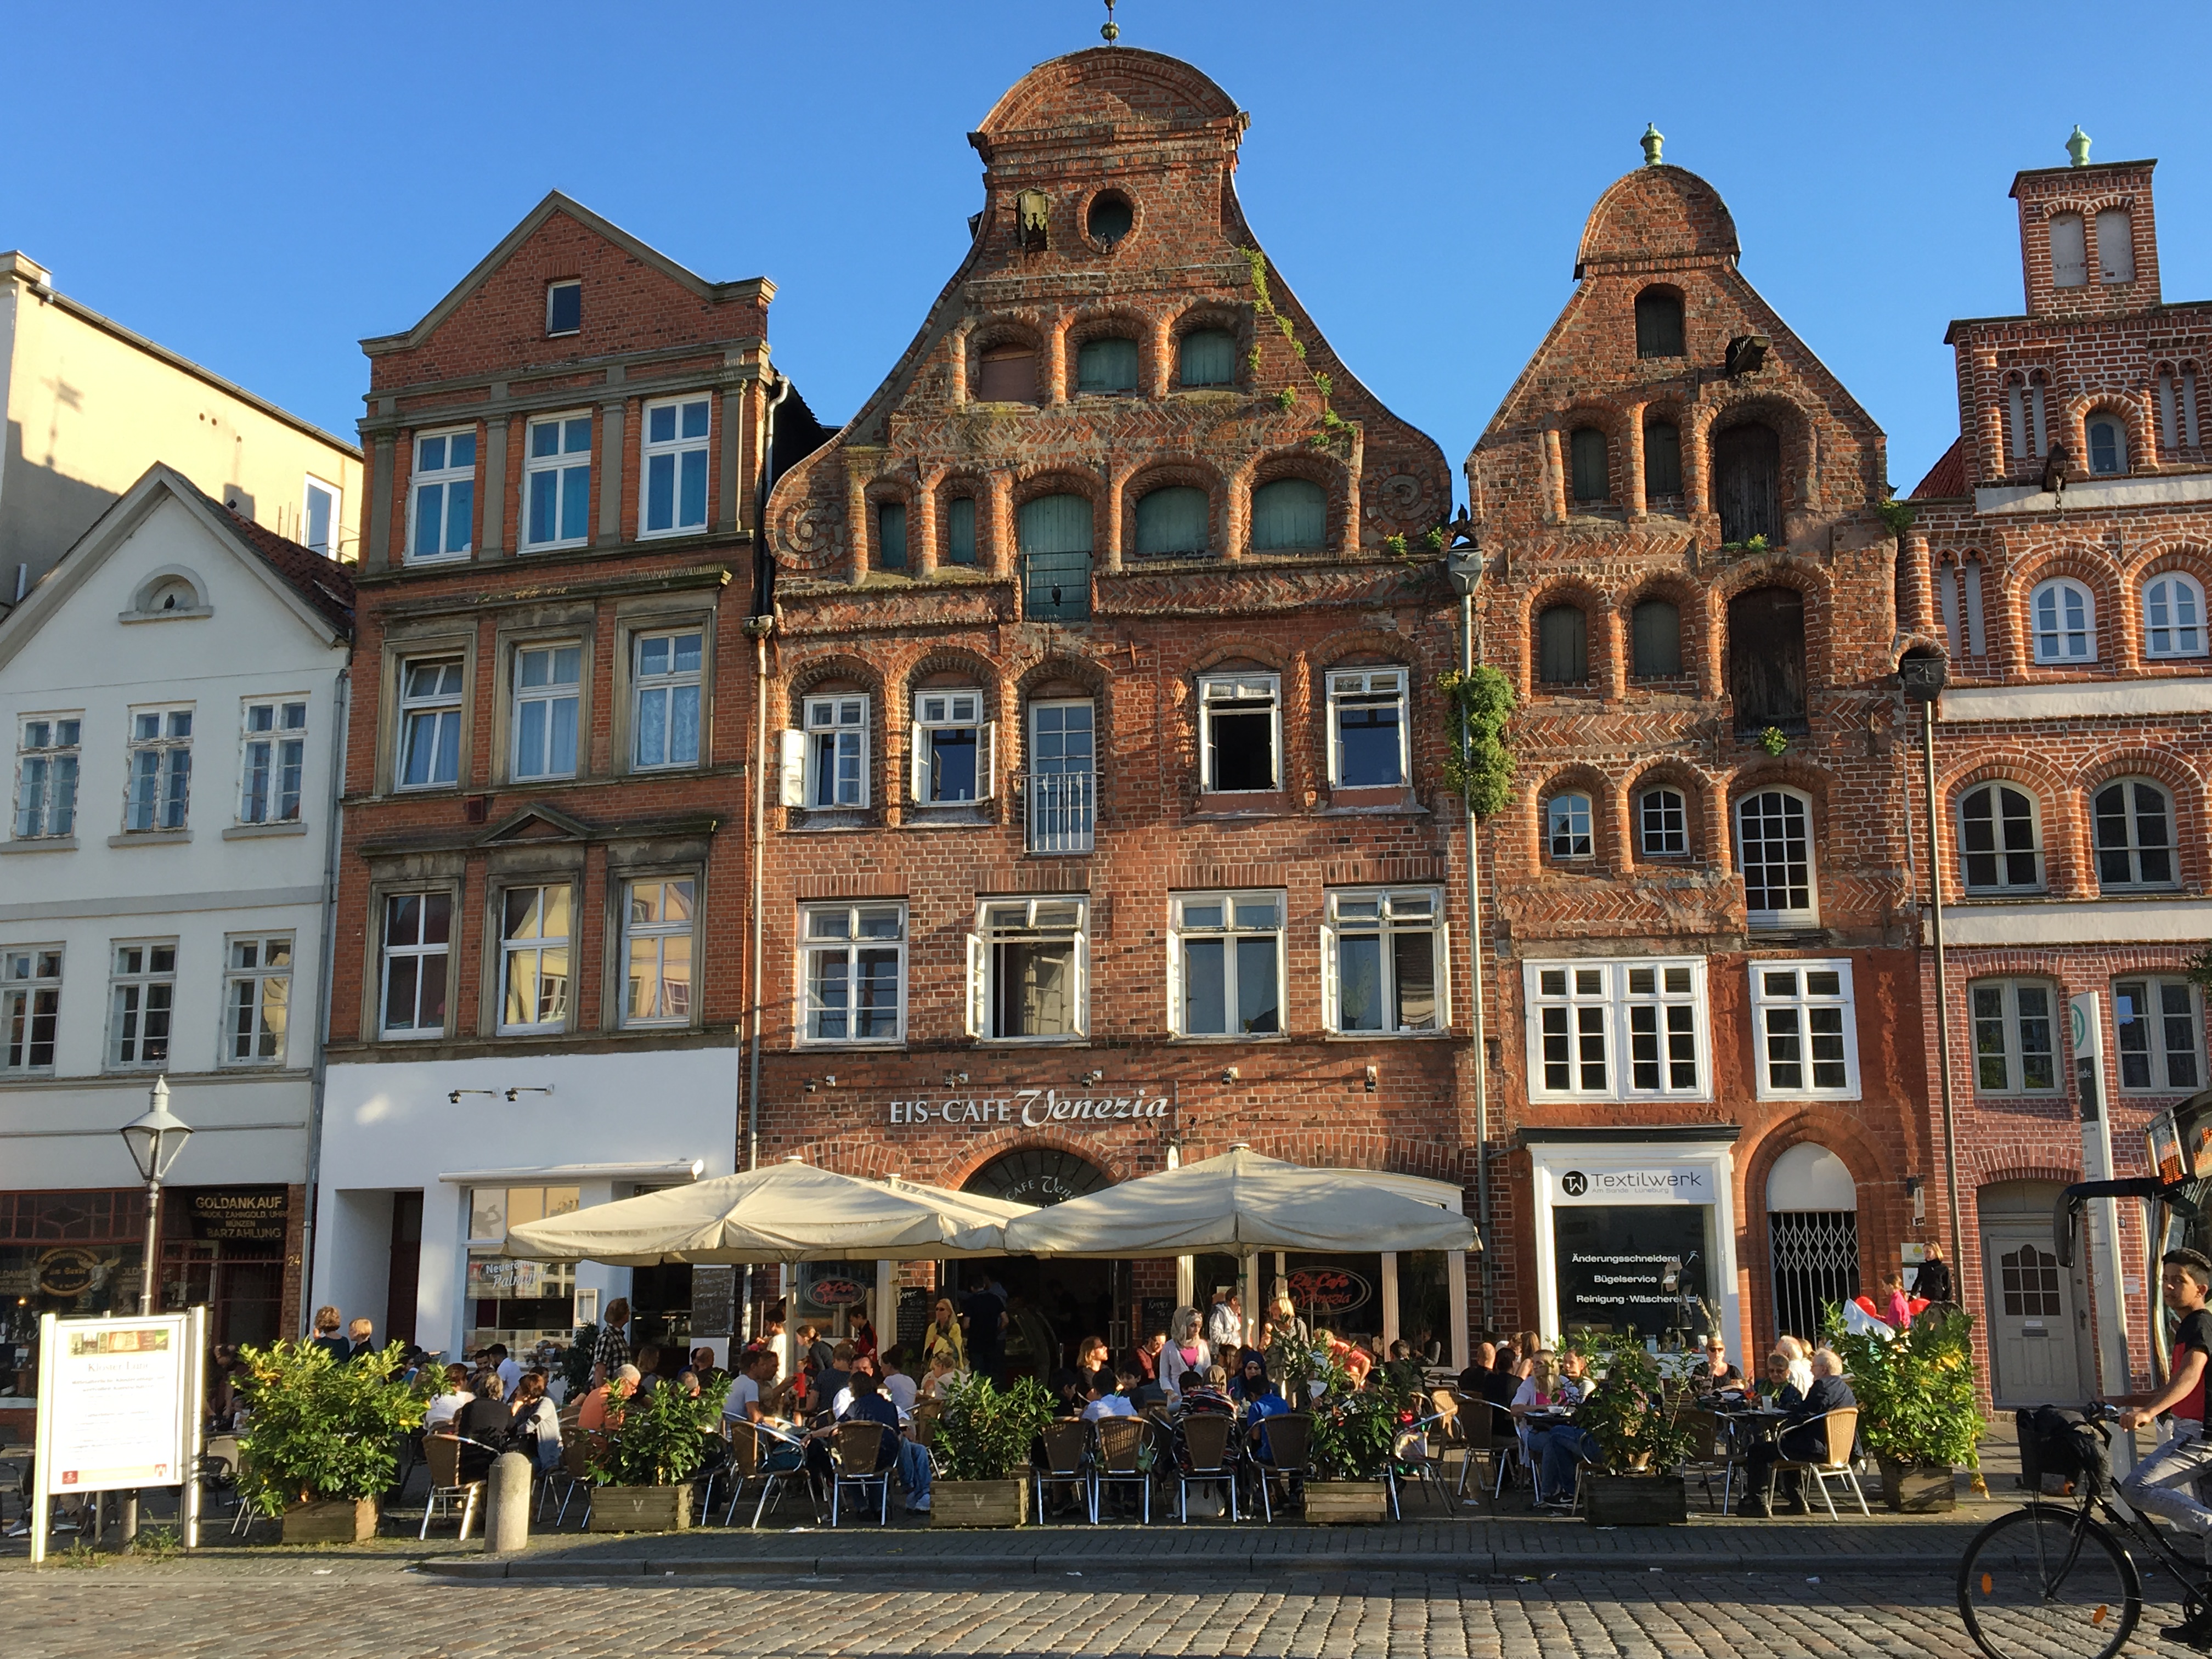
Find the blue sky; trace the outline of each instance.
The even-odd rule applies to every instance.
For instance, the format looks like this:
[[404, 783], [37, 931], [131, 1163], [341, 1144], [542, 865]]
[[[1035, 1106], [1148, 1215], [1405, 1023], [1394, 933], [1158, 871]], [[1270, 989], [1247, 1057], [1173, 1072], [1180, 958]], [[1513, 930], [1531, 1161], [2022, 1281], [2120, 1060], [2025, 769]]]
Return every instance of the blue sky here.
[[[0, 180], [0, 240], [52, 267], [60, 289], [334, 430], [351, 434], [367, 374], [356, 340], [410, 325], [550, 187], [560, 187], [709, 278], [775, 277], [774, 351], [825, 420], [842, 420], [882, 378], [964, 250], [981, 169], [963, 136], [1034, 63], [1097, 42], [1096, 0], [845, 0], [799, 6], [475, 2], [448, 5], [19, 7], [10, 18], [12, 164]], [[2018, 168], [2058, 165], [2075, 120], [2106, 160], [2157, 155], [2165, 295], [2212, 295], [2212, 144], [2180, 80], [2155, 71], [2205, 60], [2212, 11], [2107, 6], [2087, 33], [2078, 5], [1614, 3], [1495, 8], [1467, 1], [1123, 0], [1123, 42], [1192, 59], [1251, 112], [1238, 188], [1256, 234], [1346, 360], [1393, 408], [1436, 436], [1456, 467], [1570, 292], [1572, 252], [1590, 203], [1631, 166], [1647, 119], [1667, 134], [1667, 158], [1711, 179], [1735, 213], [1745, 272], [1890, 434], [1892, 482], [1907, 490], [1956, 434], [1947, 320], [2019, 310], [2018, 240], [2007, 185]]]

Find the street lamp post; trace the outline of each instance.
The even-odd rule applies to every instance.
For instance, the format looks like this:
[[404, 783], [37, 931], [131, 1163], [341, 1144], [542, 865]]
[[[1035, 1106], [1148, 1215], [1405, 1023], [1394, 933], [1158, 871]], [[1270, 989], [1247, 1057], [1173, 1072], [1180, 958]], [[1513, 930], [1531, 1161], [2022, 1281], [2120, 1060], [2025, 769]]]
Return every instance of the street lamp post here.
[[[159, 1269], [159, 1207], [161, 1183], [193, 1132], [189, 1125], [169, 1111], [167, 1078], [162, 1073], [150, 1090], [149, 1111], [119, 1129], [148, 1191], [139, 1311], [143, 1317], [156, 1312], [156, 1288]], [[125, 1543], [134, 1540], [137, 1528], [137, 1493], [132, 1491], [124, 1498], [121, 1528]]]

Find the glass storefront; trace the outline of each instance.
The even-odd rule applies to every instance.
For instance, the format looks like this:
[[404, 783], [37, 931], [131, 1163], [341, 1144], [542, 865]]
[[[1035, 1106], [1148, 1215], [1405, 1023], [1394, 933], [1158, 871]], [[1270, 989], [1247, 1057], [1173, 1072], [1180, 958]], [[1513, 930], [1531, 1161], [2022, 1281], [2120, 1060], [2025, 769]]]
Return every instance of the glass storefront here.
[[471, 1188], [465, 1294], [468, 1314], [464, 1340], [471, 1351], [497, 1341], [516, 1352], [547, 1339], [563, 1343], [574, 1333], [574, 1265], [508, 1259], [500, 1255], [509, 1226], [572, 1212], [581, 1207], [578, 1187], [532, 1187]]
[[1328, 1331], [1340, 1339], [1357, 1342], [1379, 1336], [1383, 1328], [1382, 1260], [1380, 1253], [1285, 1253], [1279, 1257], [1294, 1305], [1312, 1332]]

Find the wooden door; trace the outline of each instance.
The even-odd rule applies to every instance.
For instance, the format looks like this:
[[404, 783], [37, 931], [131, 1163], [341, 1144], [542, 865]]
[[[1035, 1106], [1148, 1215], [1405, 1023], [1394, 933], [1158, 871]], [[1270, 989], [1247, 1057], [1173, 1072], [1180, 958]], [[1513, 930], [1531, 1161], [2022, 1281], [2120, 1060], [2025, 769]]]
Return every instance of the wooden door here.
[[1993, 1367], [1991, 1387], [1994, 1403], [2000, 1407], [2025, 1407], [2043, 1404], [2078, 1405], [2085, 1396], [2080, 1358], [2083, 1318], [2072, 1275], [2059, 1265], [2046, 1224], [2039, 1231], [2032, 1225], [1993, 1228], [1984, 1232], [1983, 1259]]

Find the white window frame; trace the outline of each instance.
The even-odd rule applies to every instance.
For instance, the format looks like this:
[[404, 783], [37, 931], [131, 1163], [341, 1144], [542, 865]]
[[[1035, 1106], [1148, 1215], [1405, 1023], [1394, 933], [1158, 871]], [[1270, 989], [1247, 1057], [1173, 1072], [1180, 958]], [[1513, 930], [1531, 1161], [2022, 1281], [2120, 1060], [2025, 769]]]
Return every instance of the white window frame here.
[[[804, 738], [804, 806], [808, 810], [861, 810], [871, 805], [870, 737], [872, 704], [867, 692], [821, 694], [802, 699], [801, 718]], [[846, 783], [845, 765], [849, 758], [854, 771], [853, 799], [840, 799]], [[830, 799], [822, 799], [826, 786]]]
[[60, 839], [74, 836], [82, 776], [82, 712], [26, 715], [19, 720], [15, 793], [11, 817], [12, 839]]
[[[507, 770], [513, 781], [526, 785], [578, 776], [586, 735], [581, 727], [581, 699], [583, 672], [583, 644], [574, 638], [516, 641], [511, 652]], [[571, 708], [572, 752], [565, 769], [553, 763], [553, 737], [556, 713], [564, 702]], [[524, 744], [526, 710], [534, 704], [544, 708], [538, 756], [526, 757]], [[539, 653], [546, 657], [548, 678], [542, 685], [524, 686], [526, 659]], [[574, 653], [574, 677], [566, 680], [551, 678], [560, 671], [560, 654]], [[525, 770], [525, 765], [543, 761], [543, 770]]]
[[[467, 689], [467, 657], [459, 651], [399, 659], [397, 666], [392, 786], [395, 792], [423, 791], [459, 787]], [[408, 781], [418, 721], [424, 721], [432, 740], [432, 775], [420, 781]], [[450, 692], [441, 689], [419, 695], [410, 689], [416, 668], [439, 667], [441, 687], [447, 667], [453, 670], [457, 684]], [[434, 774], [436, 745], [447, 718], [452, 721], [454, 773], [452, 777], [440, 777]]]
[[[2181, 852], [2175, 800], [2172, 791], [2155, 780], [2131, 775], [2106, 779], [2087, 791], [2091, 859], [2100, 891], [2171, 891], [2181, 886]], [[2142, 876], [2144, 848], [2140, 833], [2140, 814], [2135, 792], [2142, 787], [2155, 790], [2163, 804], [2167, 839], [2163, 848], [2172, 872], [2166, 880], [2146, 880]], [[2107, 847], [2102, 841], [2099, 798], [2110, 789], [2123, 788], [2127, 837], [2124, 847]], [[2124, 852], [2132, 878], [2123, 881], [2105, 881], [2102, 861], [2107, 853]]]
[[[572, 1026], [576, 1009], [578, 983], [577, 891], [570, 883], [554, 881], [512, 884], [498, 890], [495, 919], [499, 945], [496, 1029], [501, 1036], [550, 1035], [565, 1032]], [[527, 1000], [534, 1017], [519, 1021], [507, 1018], [508, 1006], [516, 991], [515, 977], [526, 957], [533, 986]], [[529, 913], [535, 932], [510, 933], [511, 901], [525, 893], [533, 894]], [[562, 898], [566, 930], [557, 934], [548, 931], [556, 894]], [[567, 961], [565, 972], [547, 973], [544, 957], [556, 954]], [[546, 1001], [549, 981], [558, 987], [551, 994], [552, 1018], [537, 1017]]]
[[[125, 834], [173, 833], [188, 828], [194, 704], [137, 705], [129, 709], [123, 825]], [[145, 823], [138, 823], [142, 775], [155, 786]], [[155, 722], [151, 736], [141, 732], [143, 721]]]
[[[58, 1000], [63, 979], [64, 946], [33, 944], [0, 947], [0, 1075], [44, 1075], [52, 1073], [58, 1048]], [[47, 1057], [42, 1064], [34, 1061], [37, 1024], [43, 1019], [48, 1025]]]
[[[910, 799], [923, 806], [970, 805], [995, 795], [995, 727], [990, 692], [978, 686], [915, 688], [911, 693]], [[975, 732], [976, 794], [971, 799], [934, 797], [932, 793], [933, 732], [966, 731]]]
[[[521, 495], [520, 507], [521, 551], [532, 553], [586, 546], [591, 539], [596, 422], [591, 410], [573, 410], [532, 418], [526, 423], [523, 444]], [[555, 473], [552, 536], [543, 538], [532, 538], [533, 479], [547, 473]], [[562, 536], [559, 528], [571, 482], [568, 475], [580, 471], [583, 473], [583, 531], [574, 536]], [[543, 456], [535, 453], [537, 432], [550, 426], [558, 430], [555, 452]], [[585, 443], [581, 451], [567, 449], [570, 423], [580, 421], [585, 424]]]
[[[2206, 1086], [2207, 1059], [2204, 1042], [2202, 993], [2182, 975], [2148, 974], [2116, 978], [2112, 985], [2114, 1036], [2112, 1071], [2115, 1088], [2128, 1094], [2194, 1094]], [[2122, 994], [2139, 994], [2157, 1006], [2131, 1021], [2122, 1021]], [[2174, 1054], [2185, 1051], [2191, 1058], [2191, 1076], [2176, 1080], [2170, 1068]], [[2171, 1023], [2179, 1018], [2187, 1022], [2187, 1042], [2179, 1050], [2172, 1042]], [[2146, 1082], [2130, 1082], [2128, 1061], [2139, 1056]], [[2130, 1048], [2126, 1039], [2130, 1025], [2140, 1030], [2145, 1040], [2142, 1048]], [[2179, 993], [2181, 1006], [2179, 1012], [2171, 1006], [2171, 993]], [[2150, 1042], [2154, 1024], [2160, 1041]]]
[[[629, 645], [629, 769], [638, 772], [690, 769], [698, 767], [706, 750], [708, 708], [704, 684], [708, 637], [703, 625], [696, 624], [640, 629], [631, 635]], [[681, 757], [674, 753], [675, 712], [682, 690], [694, 691], [694, 751]], [[666, 742], [662, 758], [647, 760], [642, 750], [646, 729], [644, 713], [649, 697], [665, 698], [662, 728]], [[643, 668], [645, 647], [657, 640], [669, 642], [668, 669], [648, 674]], [[687, 637], [696, 641], [697, 663], [691, 668], [678, 667], [679, 643]]]
[[[968, 935], [967, 1033], [992, 1045], [1044, 1046], [1085, 1042], [1089, 1035], [1088, 1009], [1090, 938], [1088, 929], [1090, 902], [1087, 895], [1059, 894], [1036, 897], [1012, 896], [978, 899], [975, 931]], [[1033, 937], [1072, 938], [1071, 1029], [1065, 1032], [1038, 1035], [996, 1035], [992, 1030], [996, 1012], [996, 949], [1001, 944], [1018, 944]], [[1038, 923], [1039, 914], [1072, 906], [1075, 915], [1072, 929], [1055, 920], [1049, 927]], [[1002, 913], [1019, 908], [1027, 919], [1020, 927], [999, 920]]]
[[[246, 698], [241, 704], [241, 739], [238, 820], [242, 824], [278, 824], [301, 822], [303, 813], [306, 744], [309, 729], [308, 698], [303, 695]], [[264, 716], [267, 725], [256, 725]]]
[[[335, 562], [339, 557], [342, 538], [343, 492], [340, 486], [310, 473], [303, 476], [298, 543]], [[328, 532], [324, 544], [319, 546], [311, 535], [313, 497], [319, 492], [330, 499]]]
[[[714, 398], [708, 393], [697, 393], [647, 401], [641, 406], [640, 423], [638, 535], [640, 540], [696, 534], [708, 528], [713, 517], [711, 451]], [[653, 506], [653, 469], [656, 460], [668, 461], [670, 524], [659, 529], [650, 528]], [[683, 486], [687, 459], [696, 456], [701, 478], [701, 515], [694, 521], [682, 518]], [[656, 411], [672, 410], [675, 437], [656, 441], [650, 437]], [[695, 406], [707, 410], [706, 430], [695, 436], [684, 436], [684, 413]]]
[[[106, 1069], [116, 1072], [170, 1068], [176, 1037], [177, 939], [117, 939], [110, 942], [109, 1019], [106, 1042]], [[160, 1036], [151, 1030], [158, 1018]], [[135, 958], [126, 957], [125, 952], [139, 953]]]
[[[1532, 960], [1523, 963], [1525, 1045], [1528, 1097], [1533, 1101], [1710, 1101], [1714, 1091], [1710, 1006], [1705, 959], [1655, 957], [1620, 959], [1593, 958]], [[1547, 1074], [1547, 1036], [1563, 1039], [1566, 1086], [1559, 1086]], [[1638, 1066], [1656, 1067], [1656, 1086], [1638, 1085]], [[1694, 1065], [1695, 1082], [1685, 1085], [1677, 1080], [1676, 1066]], [[1690, 1009], [1687, 1033], [1668, 1009]], [[1601, 1066], [1602, 1079], [1593, 1081], [1587, 1068]]]
[[[2033, 664], [2060, 666], [2093, 664], [2099, 660], [2095, 594], [2087, 585], [2069, 577], [2051, 577], [2035, 584], [2028, 595], [2027, 616]], [[2081, 616], [2077, 627], [2063, 610], [2069, 595], [2079, 597]], [[2079, 653], [2067, 648], [2066, 642], [2078, 635], [2085, 648]], [[2044, 617], [2046, 595], [2051, 605], [2051, 625], [2046, 628]]]
[[[2100, 410], [2092, 413], [2085, 423], [2084, 434], [2086, 453], [2084, 459], [2092, 477], [2125, 477], [2130, 471], [2127, 422], [2113, 412]], [[2108, 469], [2099, 469], [2095, 465], [2094, 429], [2100, 426], [2108, 427], [2113, 434], [2115, 465]]]
[[[2143, 580], [2140, 592], [2144, 657], [2149, 659], [2195, 659], [2207, 655], [2207, 617], [2203, 587], [2194, 576], [2177, 569], [2157, 572]], [[2185, 623], [2171, 620], [2178, 599], [2185, 599], [2193, 621]], [[2168, 636], [2165, 646], [2155, 642], [2161, 634]], [[2157, 598], [2153, 597], [2163, 584], [2166, 591]], [[2161, 612], [2170, 618], [2163, 623], [2156, 619]]]
[[[1280, 676], [1273, 672], [1258, 672], [1247, 673], [1202, 674], [1196, 678], [1199, 697], [1199, 754], [1201, 792], [1211, 793], [1258, 793], [1280, 791], [1284, 780]], [[1269, 738], [1272, 781], [1261, 789], [1224, 791], [1217, 781], [1213, 755], [1212, 725], [1216, 706], [1236, 705], [1233, 712], [1242, 715], [1255, 712], [1249, 706], [1265, 701], [1269, 718]]]
[[[2067, 1075], [2060, 1026], [2064, 1016], [2064, 996], [2057, 983], [2032, 976], [1992, 976], [1971, 980], [1967, 986], [1967, 1032], [1975, 1093], [1986, 1097], [2060, 1098], [2065, 1092]], [[2018, 994], [2024, 988], [2041, 992], [2045, 1000], [2045, 1012], [2039, 1017], [2048, 1027], [2049, 1048], [2035, 1053], [2048, 1055], [2051, 1079], [2048, 1086], [2027, 1086]], [[1984, 1054], [1984, 993], [1994, 993], [2001, 999], [1996, 1018], [2001, 1028], [2002, 1054]], [[1984, 1082], [1984, 1059], [2000, 1059], [2005, 1069], [2004, 1083], [1997, 1086]]]
[[1820, 910], [1817, 849], [1818, 827], [1814, 802], [1802, 791], [1778, 785], [1750, 790], [1730, 804], [1730, 815], [1735, 849], [1735, 867], [1739, 876], [1744, 875], [1746, 848], [1742, 825], [1743, 809], [1754, 799], [1775, 793], [1796, 800], [1802, 812], [1805, 826], [1806, 906], [1765, 911], [1747, 908], [1747, 926], [1756, 930], [1818, 926]]
[[[414, 465], [409, 480], [406, 538], [402, 556], [407, 564], [424, 564], [467, 560], [473, 555], [473, 533], [477, 507], [476, 483], [480, 444], [475, 425], [417, 432], [412, 440]], [[435, 551], [418, 552], [422, 489], [433, 487], [439, 488], [440, 533]], [[469, 504], [465, 510], [464, 544], [457, 550], [447, 547], [453, 528], [451, 485], [459, 483], [469, 485]], [[421, 465], [425, 443], [442, 440], [446, 447], [440, 452], [447, 464], [433, 469]], [[470, 459], [465, 465], [451, 462], [452, 439], [468, 440]], [[494, 489], [501, 488], [501, 481], [489, 481]]]
[[[287, 1062], [291, 1031], [289, 1017], [294, 1005], [290, 995], [295, 964], [295, 937], [289, 933], [230, 935], [224, 940], [224, 973], [218, 1058], [220, 1066], [240, 1068], [282, 1068]], [[257, 1050], [274, 1037], [275, 1053], [238, 1054], [240, 1035], [237, 1018], [241, 1012], [251, 1015], [252, 1030], [246, 1034], [248, 1048]], [[281, 1010], [280, 1030], [271, 1032], [268, 1016], [272, 1007]], [[270, 959], [281, 949], [282, 960]]]
[[[1962, 890], [1978, 896], [2021, 895], [2044, 892], [2047, 887], [2047, 866], [2042, 828], [2039, 795], [2033, 790], [2007, 777], [1983, 781], [1961, 792], [1956, 801], [1954, 829], [1959, 860], [1958, 874]], [[2033, 858], [2034, 878], [2025, 884], [2009, 879], [2009, 860], [2021, 851], [2005, 846], [2005, 829], [2010, 818], [2003, 813], [2000, 791], [2023, 798], [2027, 804], [2031, 844], [2026, 851]], [[1991, 793], [1993, 813], [1988, 820], [1995, 844], [1990, 850], [1978, 851], [1969, 847], [1968, 803], [1976, 794]], [[1996, 860], [1997, 879], [1980, 884], [1972, 879], [1970, 858], [1987, 857]]]
[[[1567, 790], [1551, 796], [1544, 802], [1544, 855], [1552, 861], [1563, 863], [1588, 861], [1595, 858], [1595, 813], [1593, 799], [1585, 790]], [[1567, 841], [1569, 850], [1560, 851], [1561, 839]]]
[[[556, 280], [547, 283], [545, 290], [545, 330], [547, 337], [568, 337], [580, 333], [581, 304], [581, 282], [580, 278]], [[554, 296], [559, 292], [574, 289], [578, 295], [578, 326], [574, 328], [556, 330], [553, 326]]]
[[[1171, 894], [1167, 963], [1168, 1028], [1172, 1036], [1194, 1042], [1267, 1041], [1283, 1036], [1287, 1030], [1286, 963], [1288, 895], [1283, 889]], [[1221, 1000], [1225, 1030], [1217, 1032], [1194, 1032], [1189, 1029], [1188, 999], [1192, 986], [1186, 948], [1192, 943], [1206, 939], [1222, 944]], [[1245, 1015], [1238, 1002], [1243, 941], [1271, 939], [1275, 998], [1273, 1030], [1251, 1031], [1240, 1029]], [[1209, 906], [1219, 907], [1222, 919], [1218, 923], [1193, 922], [1190, 911]], [[1255, 913], [1263, 905], [1272, 909], [1273, 921], [1247, 921], [1247, 912]]]
[[[1751, 1000], [1756, 1097], [1761, 1100], [1828, 1099], [1858, 1100], [1861, 1093], [1852, 963], [1849, 959], [1762, 958], [1748, 963]], [[1836, 1064], [1843, 1066], [1843, 1082], [1824, 1085], [1814, 1081], [1817, 1066]], [[1832, 1031], [1815, 1029], [1822, 1015], [1840, 1010], [1838, 1028]], [[1792, 1065], [1799, 1068], [1799, 1082], [1795, 1087], [1776, 1076], [1780, 1067]], [[1837, 1046], [1832, 1055], [1822, 1051], [1830, 1040]], [[1826, 975], [1835, 975], [1832, 991], [1823, 981]], [[1790, 983], [1785, 988], [1775, 983], [1786, 975]]]
[[[1440, 887], [1411, 886], [1331, 889], [1327, 890], [1322, 934], [1323, 1025], [1328, 1033], [1374, 1039], [1442, 1036], [1450, 1029], [1450, 962], [1445, 892]], [[1379, 992], [1387, 1017], [1392, 1017], [1398, 1002], [1395, 949], [1388, 943], [1398, 937], [1428, 931], [1431, 940], [1431, 972], [1436, 1006], [1431, 1024], [1348, 1030], [1342, 1024], [1341, 946], [1345, 935], [1379, 934], [1384, 944], [1378, 951], [1380, 975]], [[1378, 909], [1374, 917], [1345, 914], [1350, 908], [1373, 902]]]
[[[1332, 787], [1405, 787], [1410, 781], [1410, 741], [1409, 673], [1401, 666], [1328, 671], [1327, 677], [1327, 707], [1329, 783]], [[1343, 781], [1343, 734], [1340, 718], [1346, 708], [1387, 706], [1395, 708], [1397, 740], [1397, 778], [1382, 784], [1346, 785]]]
[[[692, 874], [633, 877], [623, 882], [621, 896], [623, 985], [621, 1024], [625, 1029], [681, 1029], [690, 1025], [697, 1011], [700, 969], [698, 878]], [[668, 941], [679, 939], [687, 942], [689, 954], [684, 975], [685, 1006], [680, 1012], [669, 1012], [671, 975], [668, 962]], [[640, 981], [634, 971], [641, 945], [651, 951], [651, 976], [659, 1006], [659, 1012], [635, 1012], [634, 989]], [[637, 920], [637, 890], [648, 887], [660, 890], [656, 902], [661, 913], [659, 920]], [[680, 920], [669, 919], [668, 889], [683, 888], [690, 915]]]
[[[380, 1040], [403, 1042], [442, 1038], [451, 1026], [459, 988], [455, 981], [454, 926], [459, 908], [459, 898], [451, 889], [443, 887], [380, 892], [376, 908], [375, 961], [378, 1030]], [[421, 1012], [422, 961], [433, 956], [443, 961], [445, 1018], [436, 1028], [416, 1024], [394, 1026], [390, 1023], [392, 962], [401, 957], [415, 960], [415, 1014]], [[415, 942], [393, 945], [390, 940], [392, 906], [410, 897], [421, 902]], [[447, 909], [446, 938], [441, 941], [426, 940], [424, 921], [431, 901], [443, 901]]]
[[[884, 1048], [901, 1046], [906, 1040], [908, 994], [908, 924], [906, 902], [897, 899], [859, 900], [800, 905], [795, 984], [799, 1005], [794, 1025], [798, 1047]], [[854, 998], [858, 984], [858, 957], [862, 951], [890, 951], [896, 969], [891, 1034], [861, 1036], [851, 1035], [856, 1013]], [[831, 957], [842, 962], [846, 1005], [836, 1014], [846, 1022], [847, 1036], [820, 1036], [817, 1027], [823, 1017], [830, 1012], [817, 994], [817, 968]], [[896, 928], [895, 933], [863, 933], [864, 926], [881, 926], [888, 920]], [[816, 933], [817, 921], [826, 928], [842, 924], [842, 937]]]
[[[1692, 854], [1687, 795], [1684, 790], [1671, 784], [1658, 784], [1638, 792], [1634, 802], [1636, 842], [1638, 860], [1688, 859]], [[1670, 797], [1679, 824], [1671, 829], [1664, 825], [1663, 816], [1668, 810], [1663, 800], [1656, 808], [1662, 816], [1662, 825], [1655, 831], [1648, 820], [1648, 811], [1657, 797]], [[1654, 840], [1672, 835], [1679, 836], [1681, 843], [1679, 848], [1655, 847]]]

